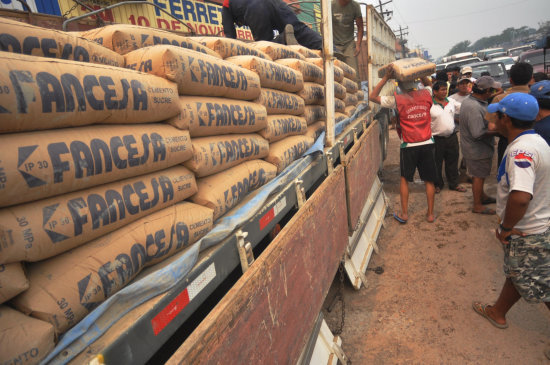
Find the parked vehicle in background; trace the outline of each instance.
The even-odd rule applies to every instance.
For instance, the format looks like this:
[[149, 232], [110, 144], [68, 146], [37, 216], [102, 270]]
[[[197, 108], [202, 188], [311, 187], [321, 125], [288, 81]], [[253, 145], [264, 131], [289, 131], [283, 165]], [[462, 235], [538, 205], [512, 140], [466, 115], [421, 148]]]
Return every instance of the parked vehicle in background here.
[[449, 62], [461, 60], [474, 57], [472, 52], [461, 52], [463, 53], [459, 53], [451, 55], [448, 59]]
[[491, 53], [486, 56], [487, 60], [491, 60], [496, 58], [505, 56], [508, 54], [504, 51], [500, 52], [497, 52]]
[[[521, 53], [519, 57], [519, 62], [525, 62], [530, 63], [533, 67], [533, 72], [545, 72], [546, 74], [550, 74], [550, 52], [548, 52], [546, 56], [546, 61], [544, 55], [544, 49], [534, 49], [536, 50], [531, 50]], [[545, 65], [545, 60], [546, 62], [546, 68]]]
[[[478, 62], [479, 62], [482, 60], [478, 57], [473, 57], [465, 59], [462, 60], [449, 62], [446, 64], [445, 65], [445, 69], [449, 70], [455, 67], [459, 67], [460, 68], [467, 64]], [[437, 71], [437, 67], [436, 65], [436, 69]]]
[[515, 47], [508, 49], [507, 54], [515, 60], [513, 61], [518, 61], [519, 57], [519, 55], [523, 52], [527, 51], [533, 48], [533, 45], [531, 44], [527, 45], [526, 45]]
[[463, 67], [470, 66], [472, 69], [472, 77], [477, 79], [481, 77], [483, 72], [488, 72], [490, 76], [494, 78], [498, 82], [502, 83], [502, 88], [506, 89], [510, 87], [509, 74], [505, 67], [504, 63], [500, 61], [493, 60], [491, 61], [486, 61], [468, 64]]
[[516, 62], [512, 57], [508, 56], [504, 56], [502, 57], [497, 57], [490, 60], [495, 61], [499, 61], [503, 63], [504, 63], [506, 69], [508, 72], [511, 68]]
[[496, 52], [503, 52], [505, 51], [504, 48], [500, 47], [496, 48], [489, 48], [477, 51], [476, 53], [477, 57], [481, 58], [482, 60], [486, 60], [488, 55], [489, 55]]

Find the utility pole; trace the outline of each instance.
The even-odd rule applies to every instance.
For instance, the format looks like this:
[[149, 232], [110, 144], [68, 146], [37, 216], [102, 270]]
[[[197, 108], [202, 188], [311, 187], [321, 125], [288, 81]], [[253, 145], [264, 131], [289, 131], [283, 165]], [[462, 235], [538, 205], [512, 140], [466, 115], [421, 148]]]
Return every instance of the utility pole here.
[[[383, 16], [385, 20], [388, 20], [390, 19], [392, 14], [393, 14], [393, 11], [384, 11], [383, 9], [383, 5], [386, 5], [392, 2], [394, 0], [390, 0], [384, 3], [383, 4], [381, 0], [378, 0], [379, 4], [379, 5], [375, 7], [379, 8], [379, 13]], [[388, 18], [386, 19], [385, 16], [388, 16]]]
[[401, 27], [401, 24], [399, 27], [399, 30], [394, 30], [394, 32], [400, 39], [400, 44], [402, 48], [402, 58], [406, 58], [406, 54], [405, 49], [406, 49], [405, 44], [408, 42], [406, 41], [408, 40], [404, 39], [404, 36], [409, 34], [408, 31], [408, 27], [404, 28]]

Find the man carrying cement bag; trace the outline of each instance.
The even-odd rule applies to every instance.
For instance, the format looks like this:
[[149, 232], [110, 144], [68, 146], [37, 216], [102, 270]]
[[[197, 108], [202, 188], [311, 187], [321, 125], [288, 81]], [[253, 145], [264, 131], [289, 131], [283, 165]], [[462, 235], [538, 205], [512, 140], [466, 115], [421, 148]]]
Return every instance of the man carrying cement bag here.
[[[322, 50], [322, 40], [321, 36], [299, 20], [289, 6], [281, 0], [224, 0], [222, 14], [222, 19], [224, 31], [226, 37], [236, 39], [236, 33], [235, 24], [249, 26], [255, 41], [264, 40], [289, 45], [294, 45], [299, 44], [308, 48]], [[273, 30], [279, 31], [279, 36], [274, 38]]]
[[395, 92], [394, 96], [379, 96], [380, 92], [389, 79], [394, 78], [393, 65], [388, 65], [384, 76], [369, 95], [369, 100], [387, 108], [398, 108], [398, 124], [397, 131], [402, 141], [400, 153], [401, 178], [400, 187], [401, 213], [394, 213], [393, 217], [400, 223], [405, 224], [408, 219], [408, 198], [409, 192], [408, 183], [413, 181], [415, 170], [418, 168], [421, 179], [425, 182], [428, 207], [426, 217], [427, 221], [431, 223], [435, 221], [433, 209], [434, 204], [436, 171], [434, 141], [432, 137], [430, 110], [433, 103], [431, 93], [431, 81], [426, 75], [421, 79], [426, 88], [421, 90], [414, 90], [416, 84], [411, 81], [399, 81], [399, 88], [403, 91], [402, 95]]

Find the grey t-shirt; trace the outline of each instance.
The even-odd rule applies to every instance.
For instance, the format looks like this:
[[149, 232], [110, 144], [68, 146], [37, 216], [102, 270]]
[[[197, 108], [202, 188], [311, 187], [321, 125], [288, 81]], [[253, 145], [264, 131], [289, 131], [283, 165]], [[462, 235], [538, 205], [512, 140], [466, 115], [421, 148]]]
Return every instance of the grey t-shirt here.
[[333, 29], [334, 44], [338, 46], [342, 46], [354, 40], [354, 27], [356, 18], [362, 17], [360, 6], [353, 0], [343, 7], [339, 4], [337, 0], [332, 0], [332, 7]]
[[472, 160], [476, 160], [492, 158], [494, 151], [494, 135], [486, 135], [488, 124], [484, 117], [487, 110], [488, 103], [477, 99], [472, 96], [468, 96], [462, 103], [459, 120], [460, 142], [464, 158]]

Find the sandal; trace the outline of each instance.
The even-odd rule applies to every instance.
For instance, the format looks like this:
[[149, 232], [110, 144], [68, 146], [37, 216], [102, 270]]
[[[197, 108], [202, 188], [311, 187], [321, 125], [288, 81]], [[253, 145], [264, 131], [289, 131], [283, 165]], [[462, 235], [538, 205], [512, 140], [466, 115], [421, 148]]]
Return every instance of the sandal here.
[[496, 199], [491, 197], [487, 197], [486, 199], [482, 200], [482, 204], [485, 205], [492, 204], [496, 203]]
[[441, 192], [441, 188], [439, 187], [435, 187], [435, 193], [438, 194]]
[[454, 188], [450, 190], [453, 190], [459, 192], [465, 192], [468, 190], [462, 186], [459, 185]]
[[497, 322], [488, 315], [486, 311], [487, 307], [491, 307], [488, 305], [484, 305], [479, 302], [473, 302], [472, 305], [473, 310], [480, 315], [486, 319], [494, 326], [500, 329], [504, 329], [508, 328], [508, 324], [507, 323], [503, 324], [501, 324]]
[[488, 208], [483, 209], [485, 210], [479, 211], [472, 210], [473, 213], [487, 215], [495, 215], [496, 213], [496, 211], [492, 209]]
[[407, 220], [400, 217], [397, 213], [393, 213], [393, 218], [401, 224], [406, 224], [407, 222]]

